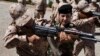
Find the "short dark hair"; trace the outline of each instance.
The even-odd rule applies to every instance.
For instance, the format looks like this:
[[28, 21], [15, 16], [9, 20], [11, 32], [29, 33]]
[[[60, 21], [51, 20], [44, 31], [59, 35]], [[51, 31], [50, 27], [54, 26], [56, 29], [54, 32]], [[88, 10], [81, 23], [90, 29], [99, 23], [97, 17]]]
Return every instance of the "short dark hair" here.
[[58, 7], [58, 12], [63, 14], [67, 14], [72, 13], [72, 6], [69, 4], [64, 4], [66, 5], [62, 5], [59, 9]]

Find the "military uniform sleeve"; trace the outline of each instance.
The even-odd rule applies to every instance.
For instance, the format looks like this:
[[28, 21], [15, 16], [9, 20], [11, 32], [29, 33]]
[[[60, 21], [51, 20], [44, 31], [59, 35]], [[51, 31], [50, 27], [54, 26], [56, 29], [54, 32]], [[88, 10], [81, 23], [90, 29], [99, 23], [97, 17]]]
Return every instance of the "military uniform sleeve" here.
[[11, 25], [7, 27], [9, 28], [7, 29], [4, 37], [5, 44], [4, 45], [4, 46], [9, 49], [10, 48], [11, 48], [15, 47], [19, 45], [19, 43], [26, 41], [26, 35], [24, 35], [18, 36], [17, 34], [17, 30], [15, 26]]
[[6, 31], [3, 39], [6, 41], [10, 38], [15, 34], [17, 29], [16, 28], [15, 26], [11, 25], [9, 25]]
[[93, 18], [92, 17], [88, 18], [84, 18], [84, 19], [79, 18], [79, 14], [80, 13], [76, 12], [74, 14], [73, 12], [71, 23], [75, 25], [76, 26], [81, 26], [85, 24], [89, 23], [93, 21]]

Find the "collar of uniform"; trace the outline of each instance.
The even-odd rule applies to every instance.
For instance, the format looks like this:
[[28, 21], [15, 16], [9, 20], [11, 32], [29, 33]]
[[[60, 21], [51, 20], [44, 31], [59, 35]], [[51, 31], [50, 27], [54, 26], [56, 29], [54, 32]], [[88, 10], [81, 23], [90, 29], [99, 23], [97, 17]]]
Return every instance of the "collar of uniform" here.
[[[66, 28], [71, 28], [73, 26], [69, 25], [72, 23], [68, 23], [63, 26]], [[60, 23], [58, 22], [56, 22], [52, 25], [55, 27], [60, 27]]]

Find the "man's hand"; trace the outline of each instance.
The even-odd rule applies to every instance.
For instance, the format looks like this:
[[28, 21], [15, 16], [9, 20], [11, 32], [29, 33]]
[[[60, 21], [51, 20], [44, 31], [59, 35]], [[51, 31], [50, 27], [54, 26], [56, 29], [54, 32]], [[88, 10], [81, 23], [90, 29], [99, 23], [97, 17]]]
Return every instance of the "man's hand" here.
[[40, 37], [36, 35], [31, 35], [33, 36], [28, 37], [28, 41], [32, 43], [35, 42], [36, 42], [40, 40]]
[[92, 22], [98, 21], [98, 17], [96, 16], [94, 17], [90, 17], [89, 20], [90, 24]]
[[60, 38], [60, 42], [72, 41], [73, 41], [71, 36], [69, 35], [71, 34], [67, 34], [64, 32], [60, 32], [59, 36]]

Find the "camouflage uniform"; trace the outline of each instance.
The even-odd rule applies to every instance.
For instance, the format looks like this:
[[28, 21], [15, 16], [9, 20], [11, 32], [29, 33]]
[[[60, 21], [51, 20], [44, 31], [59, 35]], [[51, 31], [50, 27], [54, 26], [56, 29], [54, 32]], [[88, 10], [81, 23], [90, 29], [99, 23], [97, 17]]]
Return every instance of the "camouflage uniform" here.
[[[16, 9], [11, 11], [15, 11], [12, 13], [9, 13], [12, 15], [13, 21], [8, 27], [8, 29], [7, 29], [4, 37], [5, 43], [5, 47], [9, 49], [12, 48], [16, 47], [18, 55], [21, 56], [46, 56], [46, 52], [47, 50], [48, 44], [46, 40], [43, 39], [45, 38], [41, 38], [39, 41], [35, 41], [32, 43], [33, 42], [29, 42], [28, 37], [29, 37], [33, 35], [35, 37], [39, 37], [39, 38], [41, 37], [34, 34], [34, 30], [32, 28], [34, 24], [34, 22], [32, 18], [32, 14], [31, 14], [33, 10], [32, 9], [28, 9], [23, 12], [23, 10], [21, 9], [17, 10], [19, 11], [16, 11], [18, 8], [17, 7], [19, 6], [19, 8], [21, 8], [20, 5], [16, 5], [16, 6], [14, 7], [12, 7]], [[19, 15], [19, 12], [23, 14]]]
[[61, 4], [66, 3], [68, 2], [65, 0], [59, 0], [59, 5], [63, 5]]
[[[58, 38], [57, 38], [57, 46], [60, 52], [62, 52], [61, 56], [72, 56], [73, 45], [74, 45], [75, 36], [71, 34], [68, 34], [62, 31], [62, 32], [59, 32], [59, 34], [58, 34]], [[61, 9], [62, 7], [67, 11], [68, 10], [68, 11], [71, 11], [71, 7], [70, 10], [64, 8], [63, 6], [65, 5], [70, 5], [66, 3], [63, 3], [62, 5], [58, 6], [57, 15], [55, 19], [55, 23], [54, 23], [54, 26], [58, 26], [62, 28], [64, 27], [64, 28], [68, 28], [69, 26], [68, 26], [71, 18], [70, 17], [72, 16], [70, 15], [69, 18], [67, 18], [68, 19], [67, 22], [65, 23], [65, 25], [62, 24], [60, 21], [64, 21], [60, 19], [59, 15], [60, 16], [60, 14], [63, 14], [63, 13], [61, 13], [63, 10], [61, 12], [59, 12], [59, 7]], [[71, 12], [69, 13], [67, 12], [69, 15]], [[64, 15], [67, 15], [67, 14], [64, 14]], [[69, 8], [70, 6], [68, 6]], [[64, 22], [66, 21], [66, 20]], [[67, 25], [65, 26], [65, 25]], [[66, 7], [67, 7], [67, 6]], [[64, 11], [65, 12], [65, 11]], [[65, 19], [65, 18], [64, 18]], [[68, 23], [67, 22], [68, 22]]]
[[36, 0], [36, 6], [34, 14], [34, 18], [38, 18], [39, 19], [44, 17], [46, 11], [47, 3], [46, 5], [46, 0]]
[[[72, 13], [73, 13], [78, 10], [78, 3], [83, 0], [72, 0], [71, 6], [72, 5], [73, 8], [72, 8]], [[84, 1], [84, 0], [83, 1]]]
[[99, 13], [100, 11], [100, 0], [97, 0], [96, 4], [99, 6], [98, 11]]
[[52, 21], [53, 22], [56, 15], [56, 10], [59, 4], [59, 0], [54, 0], [52, 6], [52, 13], [50, 17]]
[[77, 3], [79, 3], [75, 1], [77, 0], [74, 0], [71, 4], [73, 8], [72, 7], [72, 12], [73, 14], [76, 10], [77, 12]]
[[56, 0], [54, 0], [52, 6], [52, 11], [55, 11], [57, 9], [59, 2], [59, 0], [54, 1]]
[[[87, 1], [80, 1], [78, 4], [79, 11], [78, 9], [75, 13], [74, 11], [72, 18], [73, 16], [72, 21], [72, 23], [75, 25], [77, 30], [89, 33], [94, 34], [95, 30], [95, 18], [94, 20], [95, 17], [91, 15], [91, 16], [88, 14], [81, 13], [83, 12], [88, 13], [86, 12], [93, 11], [97, 11], [97, 7], [92, 6], [92, 5], [87, 3]], [[85, 55], [86, 56], [95, 56], [95, 42], [93, 41], [79, 39], [77, 40], [76, 41], [74, 47], [74, 51], [73, 52], [74, 56], [78, 56], [78, 55], [80, 52], [83, 47], [85, 52], [84, 51]], [[81, 35], [80, 37], [82, 37]]]

